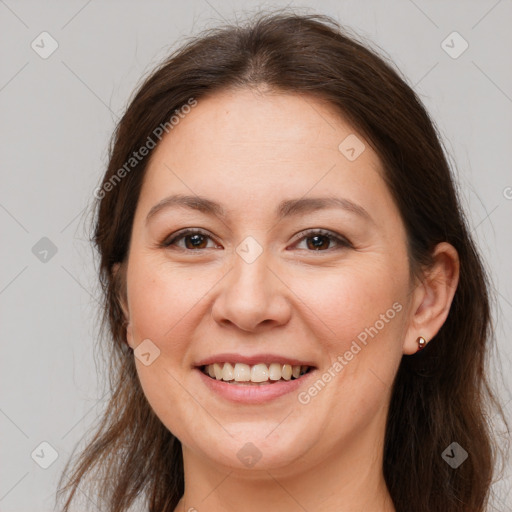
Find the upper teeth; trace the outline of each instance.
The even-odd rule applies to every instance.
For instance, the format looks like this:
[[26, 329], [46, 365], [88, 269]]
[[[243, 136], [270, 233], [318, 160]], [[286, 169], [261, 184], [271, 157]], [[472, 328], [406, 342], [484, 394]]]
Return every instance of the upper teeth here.
[[218, 380], [242, 382], [250, 382], [259, 383], [269, 381], [276, 381], [281, 379], [288, 380], [292, 378], [297, 378], [308, 371], [309, 366], [293, 365], [288, 364], [272, 363], [268, 366], [262, 363], [251, 366], [243, 363], [232, 364], [228, 362], [223, 363], [216, 363], [204, 366], [203, 372]]

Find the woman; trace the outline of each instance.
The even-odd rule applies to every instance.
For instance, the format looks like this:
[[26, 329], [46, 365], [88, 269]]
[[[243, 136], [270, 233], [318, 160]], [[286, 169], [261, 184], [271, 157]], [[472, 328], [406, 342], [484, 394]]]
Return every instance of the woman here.
[[112, 343], [112, 399], [94, 439], [81, 455], [67, 485], [66, 512], [81, 481], [95, 469], [106, 475], [93, 499], [101, 510], [125, 512], [138, 496], [151, 512], [252, 510], [474, 512], [485, 510], [494, 467], [493, 445], [485, 414], [488, 403], [498, 407], [486, 381], [485, 364], [491, 332], [486, 276], [462, 214], [445, 156], [430, 118], [412, 90], [388, 63], [346, 35], [330, 17], [280, 14], [259, 17], [243, 27], [222, 27], [194, 39], [170, 57], [142, 85], [116, 129], [107, 172], [95, 194], [98, 200], [94, 239], [101, 257], [100, 277], [105, 293], [105, 323]]

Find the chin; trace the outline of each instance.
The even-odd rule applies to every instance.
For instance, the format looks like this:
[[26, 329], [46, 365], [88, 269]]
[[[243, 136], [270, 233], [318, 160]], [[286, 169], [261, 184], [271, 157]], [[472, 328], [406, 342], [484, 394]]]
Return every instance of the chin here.
[[245, 472], [251, 472], [281, 470], [288, 474], [291, 470], [296, 471], [300, 465], [305, 463], [305, 457], [314, 444], [310, 429], [306, 429], [304, 423], [295, 430], [291, 424], [281, 425], [276, 428], [279, 422], [265, 421], [248, 424], [226, 424], [225, 427], [231, 435], [227, 434], [223, 429], [221, 437], [208, 437], [202, 440], [194, 439], [192, 445], [195, 452], [200, 452], [214, 464], [222, 466], [229, 470], [241, 470]]

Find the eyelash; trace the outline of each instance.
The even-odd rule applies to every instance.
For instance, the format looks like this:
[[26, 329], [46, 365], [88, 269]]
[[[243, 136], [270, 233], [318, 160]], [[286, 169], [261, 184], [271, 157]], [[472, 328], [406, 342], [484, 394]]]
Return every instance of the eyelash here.
[[[308, 250], [308, 252], [327, 252], [331, 250], [338, 250], [342, 248], [350, 248], [354, 246], [345, 238], [330, 231], [319, 229], [314, 230], [309, 230], [303, 231], [298, 234], [300, 237], [296, 243], [298, 243], [307, 238], [320, 235], [326, 237], [331, 241], [335, 241], [338, 245], [338, 247], [334, 249], [320, 250], [317, 251], [313, 250]], [[189, 235], [199, 234], [204, 236], [213, 240], [211, 236], [206, 232], [200, 229], [186, 229], [178, 233], [169, 240], [168, 238], [159, 244], [163, 248], [168, 248], [175, 244], [179, 240], [184, 238]], [[177, 248], [190, 252], [199, 252], [206, 249], [189, 249], [181, 247]]]

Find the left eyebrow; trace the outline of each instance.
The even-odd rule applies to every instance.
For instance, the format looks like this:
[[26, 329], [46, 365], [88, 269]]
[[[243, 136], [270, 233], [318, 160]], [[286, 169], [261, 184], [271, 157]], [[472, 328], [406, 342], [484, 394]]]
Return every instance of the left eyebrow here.
[[[342, 209], [371, 222], [374, 222], [369, 213], [360, 205], [345, 198], [331, 197], [318, 197], [314, 198], [304, 198], [284, 200], [279, 205], [276, 211], [276, 217], [281, 220], [287, 217], [299, 215], [322, 209], [335, 208]], [[163, 199], [151, 208], [146, 218], [146, 224], [158, 213], [165, 209], [172, 207], [180, 207], [199, 211], [208, 215], [219, 217], [221, 219], [226, 219], [226, 212], [222, 205], [205, 197], [176, 194], [167, 197]]]
[[322, 209], [335, 208], [342, 209], [372, 222], [373, 220], [369, 213], [360, 205], [345, 198], [331, 197], [319, 197], [315, 198], [305, 198], [286, 200], [281, 202], [277, 210], [277, 216], [280, 220], [286, 217], [303, 214]]

